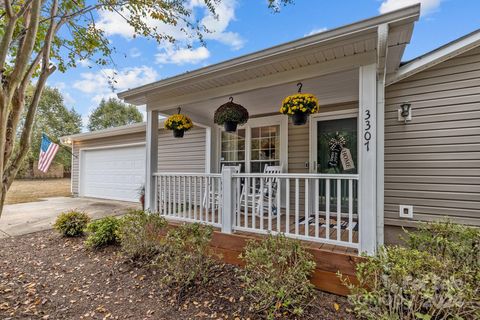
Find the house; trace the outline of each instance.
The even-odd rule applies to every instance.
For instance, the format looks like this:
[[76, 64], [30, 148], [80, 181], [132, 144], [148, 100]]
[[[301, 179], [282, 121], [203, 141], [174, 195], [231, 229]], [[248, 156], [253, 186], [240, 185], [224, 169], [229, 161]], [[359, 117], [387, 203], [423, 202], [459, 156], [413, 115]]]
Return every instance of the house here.
[[[147, 106], [147, 123], [68, 137], [80, 159], [74, 159], [72, 185], [73, 193], [82, 196], [102, 196], [116, 198], [121, 193], [114, 188], [111, 194], [102, 188], [113, 183], [129, 185], [115, 173], [105, 176], [105, 167], [118, 168], [119, 176], [128, 168], [126, 157], [139, 156], [129, 163], [138, 169], [131, 187], [145, 183], [146, 206], [174, 221], [201, 222], [213, 225], [226, 235], [262, 234], [279, 232], [333, 251], [354, 256], [361, 252], [374, 253], [380, 244], [396, 242], [403, 227], [415, 227], [419, 221], [432, 221], [446, 216], [459, 223], [480, 226], [480, 29], [409, 62], [401, 63], [405, 47], [409, 44], [421, 7], [416, 5], [375, 17], [122, 92], [118, 96], [131, 104]], [[303, 83], [303, 91], [316, 95], [320, 102], [320, 113], [310, 116], [307, 125], [297, 126], [277, 111], [284, 97], [297, 91], [297, 82]], [[234, 133], [227, 133], [213, 123], [213, 112], [230, 97], [248, 109], [251, 119]], [[175, 139], [159, 125], [159, 117], [174, 114], [178, 107], [196, 123], [195, 129], [185, 133], [184, 139]], [[345, 170], [344, 164], [329, 165], [330, 157], [329, 142], [341, 137], [350, 151], [352, 164]], [[265, 166], [280, 166], [283, 172], [274, 174], [263, 173]], [[240, 165], [240, 172], [232, 167]]]

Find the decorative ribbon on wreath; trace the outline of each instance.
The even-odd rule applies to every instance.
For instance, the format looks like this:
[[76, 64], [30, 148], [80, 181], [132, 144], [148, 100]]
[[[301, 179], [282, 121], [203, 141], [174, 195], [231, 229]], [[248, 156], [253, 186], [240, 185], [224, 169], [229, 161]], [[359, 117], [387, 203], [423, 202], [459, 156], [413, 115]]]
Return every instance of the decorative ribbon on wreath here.
[[355, 168], [352, 156], [349, 149], [345, 147], [346, 143], [346, 139], [342, 136], [337, 134], [335, 137], [330, 139], [329, 144], [330, 154], [328, 164], [329, 168], [338, 167], [340, 161], [344, 171], [353, 169]]

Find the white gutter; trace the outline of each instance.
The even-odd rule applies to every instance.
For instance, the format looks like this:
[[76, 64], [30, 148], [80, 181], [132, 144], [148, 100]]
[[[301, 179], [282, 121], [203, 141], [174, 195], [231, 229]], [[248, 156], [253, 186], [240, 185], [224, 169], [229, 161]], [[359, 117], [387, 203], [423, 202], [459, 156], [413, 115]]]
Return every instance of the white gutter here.
[[385, 113], [385, 91], [386, 63], [388, 52], [388, 44], [389, 24], [383, 24], [378, 26], [377, 59], [377, 78], [376, 103], [377, 124], [376, 131], [377, 136], [376, 157], [376, 231], [377, 235], [376, 239], [377, 243], [377, 247], [384, 245], [384, 157]]

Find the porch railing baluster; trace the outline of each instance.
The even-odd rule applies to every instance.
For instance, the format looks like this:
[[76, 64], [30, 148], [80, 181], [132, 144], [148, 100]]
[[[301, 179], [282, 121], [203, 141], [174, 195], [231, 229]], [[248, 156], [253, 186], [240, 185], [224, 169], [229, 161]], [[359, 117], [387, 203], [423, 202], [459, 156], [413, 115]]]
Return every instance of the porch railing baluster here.
[[325, 229], [326, 240], [330, 239], [330, 179], [326, 179], [325, 184], [326, 182], [325, 195], [326, 202]]
[[296, 178], [295, 181], [295, 234], [298, 235], [299, 233], [299, 187], [299, 178]]
[[341, 199], [342, 195], [341, 190], [341, 180], [339, 179], [337, 179], [337, 220], [336, 224], [337, 228], [337, 241], [340, 241], [341, 239]]
[[286, 198], [286, 218], [285, 233], [288, 234], [290, 233], [290, 180], [288, 177], [286, 180], [286, 188], [285, 186], [286, 192], [285, 196]]
[[319, 179], [315, 179], [314, 181], [315, 181], [314, 207], [315, 223], [315, 237], [318, 238], [319, 236], [319, 223], [320, 225], [319, 218]]
[[309, 222], [310, 218], [309, 211], [309, 204], [310, 206], [309, 199], [309, 181], [308, 179], [304, 179], [305, 187], [304, 185], [305, 191], [305, 198], [304, 209], [305, 207], [304, 214], [304, 221], [305, 225], [304, 230], [304, 235], [308, 237], [309, 233]]

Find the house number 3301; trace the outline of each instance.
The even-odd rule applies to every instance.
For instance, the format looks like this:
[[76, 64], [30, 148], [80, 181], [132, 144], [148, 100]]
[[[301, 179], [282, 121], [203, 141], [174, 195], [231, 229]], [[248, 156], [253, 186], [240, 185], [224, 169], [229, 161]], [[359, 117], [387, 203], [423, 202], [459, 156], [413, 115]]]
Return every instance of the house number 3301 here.
[[370, 110], [367, 109], [365, 112], [365, 116], [364, 119], [365, 123], [364, 132], [364, 141], [365, 139], [364, 145], [366, 146], [366, 150], [368, 153], [370, 146], [370, 141], [372, 137], [372, 135], [370, 131], [371, 129], [371, 123], [370, 119], [371, 117]]

